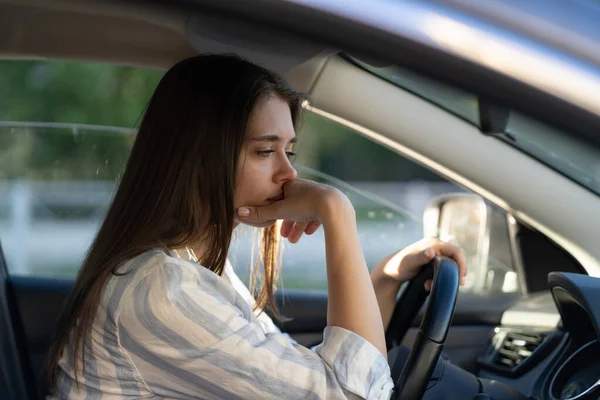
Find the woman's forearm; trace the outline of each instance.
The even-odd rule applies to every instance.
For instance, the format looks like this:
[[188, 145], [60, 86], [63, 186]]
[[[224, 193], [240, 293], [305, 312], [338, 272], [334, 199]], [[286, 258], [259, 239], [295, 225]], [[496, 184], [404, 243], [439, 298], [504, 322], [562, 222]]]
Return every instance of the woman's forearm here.
[[397, 295], [402, 283], [387, 276], [383, 272], [382, 264], [380, 264], [371, 272], [371, 280], [376, 296], [384, 329], [387, 330], [395, 307]]
[[355, 214], [351, 204], [347, 202], [335, 202], [328, 211], [323, 221], [325, 236], [328, 288], [328, 325], [338, 326], [354, 332], [372, 343], [385, 356], [386, 350], [384, 330], [377, 300], [366, 264], [357, 231]]

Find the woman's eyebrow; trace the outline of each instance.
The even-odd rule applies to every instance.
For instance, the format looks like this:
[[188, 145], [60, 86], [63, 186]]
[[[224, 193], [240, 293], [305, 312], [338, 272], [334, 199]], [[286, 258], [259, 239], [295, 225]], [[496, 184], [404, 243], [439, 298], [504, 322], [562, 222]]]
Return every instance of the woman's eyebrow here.
[[[273, 134], [269, 134], [269, 135], [258, 136], [251, 139], [253, 141], [266, 141], [273, 142], [280, 141], [281, 137], [277, 135]], [[288, 142], [291, 143], [296, 143], [297, 141], [297, 137], [295, 136]]]

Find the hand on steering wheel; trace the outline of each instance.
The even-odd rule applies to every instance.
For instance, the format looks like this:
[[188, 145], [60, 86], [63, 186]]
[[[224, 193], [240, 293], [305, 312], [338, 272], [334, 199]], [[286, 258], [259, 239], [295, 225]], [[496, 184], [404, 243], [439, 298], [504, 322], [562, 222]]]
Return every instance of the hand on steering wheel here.
[[[437, 256], [450, 258], [454, 260], [458, 267], [462, 286], [467, 272], [467, 266], [464, 254], [461, 248], [452, 244], [442, 241], [435, 237], [427, 237], [408, 246], [397, 252], [391, 254], [379, 262], [374, 269], [382, 276], [388, 279], [392, 279], [400, 283], [409, 281], [416, 277], [422, 267], [430, 262]], [[428, 291], [432, 285], [429, 279], [424, 285]]]
[[[396, 380], [394, 392], [392, 399], [411, 400], [421, 399], [442, 351], [453, 316], [459, 287], [459, 269], [454, 260], [447, 258], [435, 258], [421, 269], [419, 273], [410, 281], [407, 287], [397, 301], [386, 335], [389, 350], [393, 345], [399, 345], [414, 318], [429, 295], [429, 303], [419, 329], [409, 357], [400, 375]], [[429, 294], [426, 290], [424, 283], [430, 279], [434, 280]]]

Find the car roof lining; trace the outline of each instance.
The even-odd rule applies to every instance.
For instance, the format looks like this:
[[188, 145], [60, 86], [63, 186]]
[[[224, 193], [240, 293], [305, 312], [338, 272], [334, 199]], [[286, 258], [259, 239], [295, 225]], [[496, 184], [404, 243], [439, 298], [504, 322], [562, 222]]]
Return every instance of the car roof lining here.
[[123, 6], [116, 7], [94, 2], [86, 2], [82, 4], [71, 2], [48, 2], [42, 3], [26, 1], [20, 3], [0, 3], [0, 58], [42, 58], [105, 62], [155, 68], [167, 68], [175, 62], [196, 52], [185, 39], [184, 33], [186, 16], [171, 11], [162, 13], [138, 10]]
[[[264, 27], [257, 22], [237, 20], [219, 13], [209, 11], [190, 14], [166, 7], [151, 4], [119, 3], [103, 1], [50, 1], [28, 0], [12, 1], [0, 0], [0, 58], [11, 59], [56, 59], [112, 63], [161, 69], [167, 69], [179, 60], [200, 53], [234, 53], [273, 70], [292, 75], [296, 84], [303, 88], [309, 88], [319, 70], [314, 66], [322, 66], [323, 60], [336, 51], [285, 32]], [[291, 71], [301, 66], [302, 73], [294, 75]], [[306, 68], [306, 64], [312, 62], [314, 68]]]

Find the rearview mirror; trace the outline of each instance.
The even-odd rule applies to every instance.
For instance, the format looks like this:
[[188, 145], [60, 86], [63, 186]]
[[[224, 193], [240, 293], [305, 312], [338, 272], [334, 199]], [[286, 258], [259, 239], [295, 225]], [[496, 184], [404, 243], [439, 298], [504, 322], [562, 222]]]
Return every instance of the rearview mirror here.
[[514, 269], [507, 216], [503, 211], [485, 202], [483, 198], [477, 195], [465, 193], [454, 193], [440, 196], [433, 199], [426, 207], [423, 218], [424, 236], [436, 236], [441, 240], [454, 244], [462, 248], [465, 254], [468, 270], [464, 290], [476, 293], [487, 293], [494, 292], [509, 293], [519, 291], [518, 276]]

